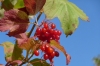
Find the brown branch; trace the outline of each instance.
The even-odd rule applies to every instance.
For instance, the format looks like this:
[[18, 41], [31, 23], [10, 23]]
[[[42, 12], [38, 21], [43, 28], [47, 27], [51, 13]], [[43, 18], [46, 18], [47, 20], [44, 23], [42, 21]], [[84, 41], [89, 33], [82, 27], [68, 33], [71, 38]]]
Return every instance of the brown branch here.
[[[29, 51], [27, 51], [26, 57], [23, 61], [19, 66], [21, 66], [29, 61], [33, 56], [33, 54], [28, 58]], [[36, 25], [35, 24], [32, 26], [32, 28], [29, 33], [28, 36], [29, 37], [30, 37]], [[34, 24], [35, 22], [37, 25], [37, 23], [39, 19], [42, 14], [42, 13], [41, 11], [37, 18], [37, 22], [35, 20]]]

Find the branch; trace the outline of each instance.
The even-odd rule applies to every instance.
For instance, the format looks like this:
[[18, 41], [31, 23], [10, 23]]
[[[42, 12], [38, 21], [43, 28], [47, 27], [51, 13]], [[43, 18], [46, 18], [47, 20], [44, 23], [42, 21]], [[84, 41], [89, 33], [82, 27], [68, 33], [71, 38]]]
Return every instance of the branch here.
[[[21, 66], [26, 63], [31, 59], [32, 56], [33, 58], [33, 54], [28, 58], [29, 51], [27, 51], [26, 57], [23, 61], [19, 66]], [[29, 33], [28, 36], [29, 37], [30, 37], [36, 25], [34, 23], [34, 25], [33, 24], [32, 28]], [[35, 19], [35, 23], [38, 24], [37, 23], [39, 19], [42, 14], [42, 13], [41, 11], [37, 18], [37, 22]]]
[[[29, 31], [28, 37], [30, 37], [36, 25], [35, 24], [32, 26], [32, 28], [30, 32]], [[42, 14], [42, 13], [41, 11], [37, 18], [37, 22], [35, 21], [36, 24], [37, 24], [37, 23], [39, 19]]]

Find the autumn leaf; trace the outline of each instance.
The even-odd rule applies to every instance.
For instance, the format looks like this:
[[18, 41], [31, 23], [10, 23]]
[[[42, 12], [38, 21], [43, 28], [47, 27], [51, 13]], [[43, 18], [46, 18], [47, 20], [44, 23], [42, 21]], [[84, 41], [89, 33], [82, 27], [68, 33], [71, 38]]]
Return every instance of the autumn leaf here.
[[28, 50], [32, 49], [33, 51], [37, 49], [40, 45], [39, 45], [38, 41], [37, 41], [32, 38], [28, 38], [26, 34], [27, 33], [23, 33], [18, 36], [16, 36], [17, 41], [19, 48], [26, 50]]
[[63, 30], [66, 35], [66, 36], [70, 35], [75, 31], [78, 26], [79, 22], [78, 21], [79, 16], [82, 20], [88, 21], [88, 18], [85, 13], [74, 4], [70, 2], [67, 0], [68, 1], [64, 0], [59, 0], [61, 1], [57, 0], [46, 0], [46, 2], [43, 8], [44, 13], [46, 14], [46, 18], [50, 20], [51, 19], [52, 19], [56, 17], [58, 17], [61, 23], [61, 26]]
[[2, 64], [0, 64], [0, 66], [5, 66]]
[[47, 0], [23, 0], [24, 2], [24, 4], [28, 12], [33, 15], [40, 11], [44, 5], [46, 1]]
[[17, 64], [19, 65], [23, 62], [20, 60], [16, 60], [10, 63], [13, 64]]
[[67, 54], [67, 53], [63, 46], [62, 46], [57, 42], [55, 40], [51, 40], [50, 43], [50, 45], [54, 47], [63, 52], [66, 58], [66, 64], [68, 65], [70, 62], [71, 58], [69, 54]]
[[5, 58], [7, 62], [12, 61], [12, 55], [14, 47], [14, 44], [10, 42], [5, 42], [0, 45], [1, 46], [5, 47], [4, 48]]
[[3, 32], [10, 30], [9, 31], [7, 35], [9, 36], [13, 36], [17, 35], [21, 33], [23, 33], [27, 30], [29, 23], [28, 25], [29, 21], [28, 16], [25, 12], [15, 9], [12, 9], [8, 11], [5, 11], [4, 16], [1, 20], [0, 18], [0, 31]]

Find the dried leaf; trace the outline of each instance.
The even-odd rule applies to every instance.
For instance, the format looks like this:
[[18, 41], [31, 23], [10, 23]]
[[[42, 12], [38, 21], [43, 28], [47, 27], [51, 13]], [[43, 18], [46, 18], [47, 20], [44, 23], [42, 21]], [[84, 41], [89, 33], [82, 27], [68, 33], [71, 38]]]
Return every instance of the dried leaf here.
[[18, 46], [22, 49], [28, 50], [32, 49], [34, 51], [35, 50], [40, 46], [37, 41], [32, 38], [28, 38], [26, 34], [27, 33], [23, 33], [18, 36], [16, 36], [18, 44]]
[[62, 46], [57, 42], [55, 40], [51, 40], [50, 43], [50, 45], [54, 47], [63, 52], [66, 57], [66, 61], [67, 59], [66, 64], [68, 65], [70, 61], [71, 58], [69, 54], [67, 54], [67, 53], [63, 46]]

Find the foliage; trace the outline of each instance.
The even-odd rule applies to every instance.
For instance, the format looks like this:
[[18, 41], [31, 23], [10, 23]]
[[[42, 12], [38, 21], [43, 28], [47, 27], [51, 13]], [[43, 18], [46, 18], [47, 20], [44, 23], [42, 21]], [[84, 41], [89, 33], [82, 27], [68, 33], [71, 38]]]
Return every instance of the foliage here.
[[94, 63], [95, 61], [96, 66], [100, 66], [100, 54], [99, 56], [94, 58]]
[[[70, 35], [75, 31], [79, 24], [78, 18], [80, 17], [82, 20], [89, 21], [88, 18], [84, 12], [74, 4], [73, 3], [68, 1], [69, 0], [0, 0], [1, 4], [0, 9], [0, 30], [1, 32], [5, 32], [8, 31], [8, 34], [6, 34], [10, 37], [15, 37], [16, 39], [15, 45], [10, 42], [5, 42], [1, 44], [0, 45], [4, 47], [5, 57], [7, 63], [6, 66], [10, 66], [17, 65], [21, 66], [24, 64], [32, 65], [37, 66], [53, 66], [53, 58], [55, 57], [59, 57], [59, 53], [58, 50], [59, 50], [64, 53], [64, 54], [66, 58], [66, 63], [67, 65], [70, 63], [71, 57], [66, 51], [62, 45], [61, 47], [60, 41], [59, 43], [60, 37], [63, 32], [62, 32], [56, 28], [56, 25], [49, 20], [51, 20], [56, 17], [60, 20], [61, 24], [61, 26], [66, 36]], [[46, 17], [43, 21], [42, 20], [40, 25], [37, 24], [37, 23], [42, 14], [43, 13], [44, 13]], [[41, 59], [36, 58], [32, 60], [31, 59], [35, 54], [36, 56], [40, 55], [39, 51], [43, 53], [44, 53]], [[35, 17], [35, 22], [33, 23], [30, 23], [29, 18], [30, 15], [34, 15]], [[33, 24], [33, 26], [29, 32], [28, 31], [28, 35], [26, 31], [30, 25], [31, 24]], [[23, 50], [26, 50], [26, 57], [22, 55]], [[34, 29], [36, 25], [36, 30], [34, 34], [35, 35], [31, 35], [34, 30]], [[47, 63], [46, 59], [47, 60], [51, 61], [49, 62], [51, 63]], [[38, 17], [35, 16], [38, 15]], [[0, 65], [2, 65], [1, 63]]]

